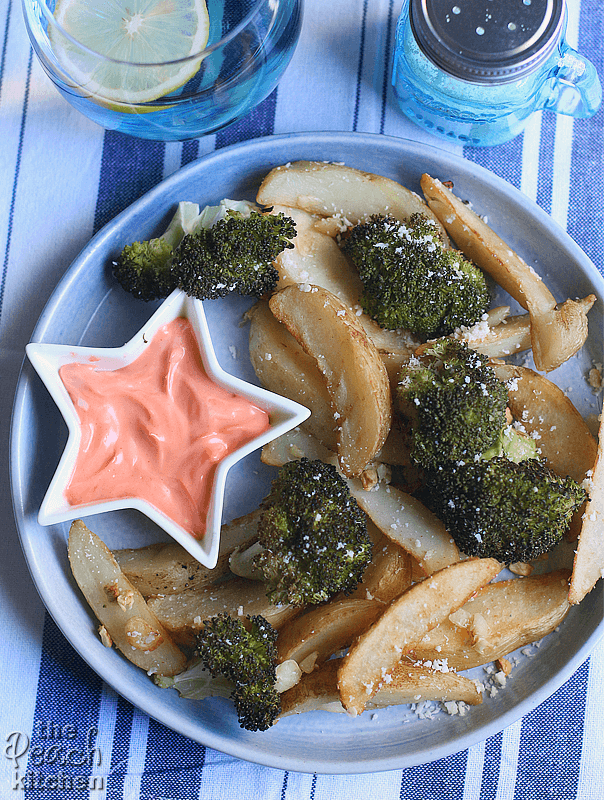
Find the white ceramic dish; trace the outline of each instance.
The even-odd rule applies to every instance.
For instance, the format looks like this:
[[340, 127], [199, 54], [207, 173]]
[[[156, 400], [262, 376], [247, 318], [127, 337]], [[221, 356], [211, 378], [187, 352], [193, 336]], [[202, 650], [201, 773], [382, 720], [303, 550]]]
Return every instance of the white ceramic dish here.
[[[190, 297], [176, 289], [128, 343], [119, 348], [75, 347], [69, 344], [30, 343], [26, 348], [27, 355], [55, 401], [70, 431], [67, 444], [38, 514], [38, 521], [43, 527], [101, 513], [131, 508], [142, 512], [177, 541], [195, 558], [209, 568], [215, 567], [218, 555], [225, 485], [229, 469], [242, 459], [304, 421], [311, 412], [298, 404], [231, 375], [222, 368], [217, 360], [201, 302]], [[206, 534], [200, 539], [194, 538], [187, 530], [146, 501], [136, 497], [73, 506], [66, 500], [65, 491], [74, 470], [81, 439], [81, 428], [75, 407], [59, 375], [61, 366], [73, 363], [94, 363], [96, 370], [117, 370], [131, 363], [140, 356], [162, 326], [179, 317], [187, 318], [193, 327], [206, 373], [225, 389], [247, 399], [269, 414], [270, 427], [267, 432], [255, 438], [219, 462], [214, 476], [206, 522]]]
[[[504, 690], [461, 717], [440, 714], [434, 719], [419, 719], [405, 706], [355, 718], [319, 712], [283, 720], [266, 733], [241, 731], [229, 702], [218, 698], [202, 702], [182, 701], [174, 691], [157, 689], [145, 674], [99, 643], [91, 616], [70, 575], [66, 557], [67, 523], [41, 528], [37, 520], [38, 509], [64, 446], [65, 434], [58, 411], [30, 365], [25, 363], [15, 399], [11, 448], [11, 468], [15, 513], [24, 551], [38, 590], [53, 617], [73, 646], [102, 677], [132, 703], [179, 732], [223, 752], [269, 766], [305, 772], [359, 773], [408, 767], [455, 753], [503, 729], [547, 698], [580, 666], [604, 631], [602, 581], [570, 615], [558, 632], [544, 641], [533, 658], [521, 660]], [[126, 242], [159, 233], [179, 200], [213, 203], [224, 197], [253, 199], [261, 179], [271, 167], [299, 159], [336, 161], [393, 178], [418, 191], [421, 172], [454, 181], [455, 187], [546, 280], [558, 298], [584, 296], [592, 292], [604, 298], [604, 280], [578, 246], [537, 206], [504, 181], [472, 163], [423, 144], [366, 134], [315, 133], [266, 138], [219, 151], [185, 168], [152, 190], [104, 228], [88, 245], [59, 283], [32, 336], [38, 342], [64, 342], [110, 347], [124, 343], [149, 317], [149, 307], [131, 298], [114, 284], [108, 264]], [[238, 324], [248, 303], [235, 297], [204, 304], [219, 363], [242, 379], [256, 382], [246, 354], [247, 330]], [[572, 391], [572, 399], [584, 415], [599, 413], [599, 402], [585, 381], [586, 372], [602, 354], [602, 300], [590, 312], [591, 333], [583, 352], [549, 377]], [[267, 490], [274, 473], [255, 457], [242, 460], [228, 473], [224, 514], [226, 520], [252, 509]], [[121, 511], [90, 518], [87, 523], [111, 547], [134, 546], [161, 538], [162, 532], [135, 511]]]

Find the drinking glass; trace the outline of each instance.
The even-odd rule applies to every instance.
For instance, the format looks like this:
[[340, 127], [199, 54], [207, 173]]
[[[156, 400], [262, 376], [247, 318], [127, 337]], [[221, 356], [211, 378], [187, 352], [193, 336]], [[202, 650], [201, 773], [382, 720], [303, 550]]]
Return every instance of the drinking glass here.
[[[65, 99], [86, 116], [103, 127], [146, 139], [169, 141], [190, 139], [222, 129], [247, 114], [275, 88], [290, 60], [299, 37], [302, 15], [302, 0], [207, 0], [209, 35], [206, 45], [199, 51], [178, 59], [139, 63], [110, 58], [91, 49], [68, 33], [55, 19], [54, 10], [67, 0], [22, 0], [25, 22], [34, 50], [44, 69]], [[141, 101], [119, 87], [176, 86], [180, 86], [159, 97]], [[92, 8], [102, 22], [103, 4], [93, 0], [68, 0], [73, 2], [96, 4]], [[164, 8], [177, 7], [181, 0], [159, 3]]]

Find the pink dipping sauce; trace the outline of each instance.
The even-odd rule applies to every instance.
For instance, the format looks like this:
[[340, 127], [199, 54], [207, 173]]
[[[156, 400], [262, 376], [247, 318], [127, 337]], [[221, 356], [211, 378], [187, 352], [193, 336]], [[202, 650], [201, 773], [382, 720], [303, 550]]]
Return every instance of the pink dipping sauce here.
[[188, 319], [179, 318], [160, 328], [142, 354], [132, 363], [116, 370], [100, 370], [88, 362], [64, 365], [59, 372], [77, 411], [81, 427], [81, 441], [75, 467], [65, 493], [70, 505], [78, 505], [134, 497], [144, 500], [196, 537], [204, 535], [214, 473], [218, 462], [269, 428], [269, 414], [245, 399], [216, 384], [205, 372], [192, 326]]

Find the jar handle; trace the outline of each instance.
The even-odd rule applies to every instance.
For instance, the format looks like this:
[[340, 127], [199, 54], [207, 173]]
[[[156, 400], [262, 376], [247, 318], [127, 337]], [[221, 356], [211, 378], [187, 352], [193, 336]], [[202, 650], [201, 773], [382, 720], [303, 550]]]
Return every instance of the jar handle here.
[[579, 118], [588, 118], [595, 114], [600, 105], [602, 97], [602, 87], [596, 70], [593, 63], [571, 48], [563, 42], [557, 64], [550, 75], [548, 90], [545, 95], [542, 107], [562, 114]]

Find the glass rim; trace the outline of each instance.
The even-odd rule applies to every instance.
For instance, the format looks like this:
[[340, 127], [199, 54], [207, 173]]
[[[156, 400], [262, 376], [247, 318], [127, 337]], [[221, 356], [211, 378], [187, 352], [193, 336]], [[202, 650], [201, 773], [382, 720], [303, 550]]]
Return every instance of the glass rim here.
[[[271, 6], [276, 0], [257, 0], [251, 10], [225, 35], [215, 43], [185, 57], [173, 60], [154, 62], [138, 62], [116, 59], [100, 53], [84, 44], [67, 32], [56, 20], [53, 14], [48, 7], [47, 0], [21, 0], [25, 12], [29, 11], [34, 12], [34, 6], [37, 4], [48, 24], [53, 26], [64, 37], [87, 54], [95, 57], [107, 63], [135, 68], [156, 68], [170, 66], [183, 65], [206, 57], [237, 37], [248, 25], [263, 5]], [[52, 47], [48, 33], [44, 32], [49, 46]]]

